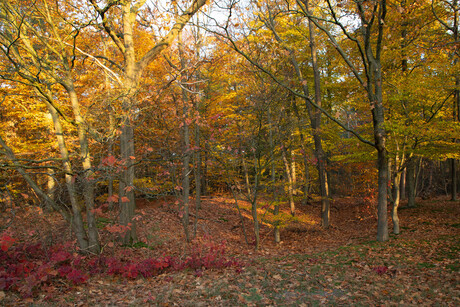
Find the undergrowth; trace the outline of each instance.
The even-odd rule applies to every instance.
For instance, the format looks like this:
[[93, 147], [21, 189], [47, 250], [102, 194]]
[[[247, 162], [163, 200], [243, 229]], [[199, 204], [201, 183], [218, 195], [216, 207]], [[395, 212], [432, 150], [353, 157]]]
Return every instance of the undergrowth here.
[[209, 239], [204, 242], [199, 242], [192, 246], [191, 252], [185, 259], [169, 256], [143, 259], [137, 258], [129, 249], [125, 249], [118, 257], [109, 257], [104, 255], [92, 256], [83, 255], [72, 251], [73, 247], [71, 243], [57, 245], [49, 247], [39, 242], [33, 243], [25, 243], [17, 242], [11, 235], [3, 233], [0, 237], [0, 291], [15, 291], [23, 297], [35, 296], [39, 289], [43, 290], [47, 287], [51, 287], [58, 282], [71, 285], [77, 285], [86, 283], [90, 276], [119, 276], [127, 279], [148, 278], [162, 273], [166, 271], [179, 271], [188, 269], [195, 270], [196, 275], [201, 275], [203, 270], [233, 267], [239, 272], [243, 266], [241, 262], [225, 254], [226, 247], [225, 242], [215, 243]]

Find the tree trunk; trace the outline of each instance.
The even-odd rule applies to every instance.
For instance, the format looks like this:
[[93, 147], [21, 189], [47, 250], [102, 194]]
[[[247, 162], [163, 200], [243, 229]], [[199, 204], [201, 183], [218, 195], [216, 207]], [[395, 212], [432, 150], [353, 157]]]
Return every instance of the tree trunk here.
[[400, 191], [400, 200], [404, 200], [406, 197], [406, 167], [403, 168], [401, 176]]
[[276, 219], [279, 214], [279, 208], [277, 188], [276, 177], [276, 169], [274, 151], [275, 150], [274, 143], [273, 134], [274, 136], [273, 129], [273, 122], [271, 114], [271, 109], [269, 106], [268, 111], [269, 133], [270, 152], [271, 168], [272, 194], [273, 192], [274, 206], [274, 211], [273, 213], [275, 217], [274, 228], [274, 237], [275, 243], [280, 243], [280, 236], [279, 221]]
[[[310, 118], [311, 125], [315, 146], [315, 157], [317, 161], [317, 166], [319, 174], [319, 182], [322, 206], [321, 212], [322, 220], [322, 228], [329, 228], [329, 222], [330, 210], [328, 190], [327, 179], [324, 154], [322, 146], [321, 127], [321, 113], [319, 109], [313, 110], [313, 107], [308, 98], [303, 98]], [[313, 71], [314, 71], [315, 104], [321, 108], [321, 99], [320, 78], [319, 69], [317, 63], [317, 54], [315, 42], [315, 35], [313, 27], [309, 18], [310, 47], [312, 54]], [[309, 97], [309, 91], [306, 78], [304, 78], [293, 50], [286, 47], [284, 48], [289, 52], [291, 62], [296, 72], [297, 77], [301, 83], [303, 92], [305, 97]], [[270, 24], [268, 24], [278, 42], [282, 43], [283, 41], [276, 31], [275, 28], [272, 16], [270, 14]], [[307, 0], [303, 1], [307, 12], [309, 12], [309, 5]]]
[[287, 180], [288, 188], [288, 195], [290, 211], [292, 216], [295, 216], [295, 205], [293, 195], [293, 182], [290, 165], [286, 155], [287, 152], [284, 146], [283, 147], [282, 154], [283, 162], [285, 166], [285, 171]]
[[47, 181], [47, 194], [50, 199], [54, 202], [55, 200], [55, 198], [56, 182], [54, 170], [50, 168], [49, 170], [48, 168]]
[[121, 179], [119, 183], [119, 195], [120, 217], [120, 224], [126, 227], [126, 231], [121, 236], [122, 242], [127, 245], [132, 244], [137, 241], [137, 237], [135, 221], [133, 220], [135, 209], [134, 181], [135, 175], [133, 161], [134, 157], [134, 138], [133, 136], [134, 130], [130, 123], [127, 123], [121, 127], [120, 143], [121, 157], [125, 164], [125, 168], [121, 175]]
[[[393, 234], [400, 234], [400, 225], [398, 213], [398, 208], [400, 204], [401, 194], [401, 190], [400, 190], [403, 171], [401, 167], [404, 163], [404, 153], [402, 153], [403, 157], [400, 161], [397, 153], [396, 154], [394, 166], [393, 181], [393, 186], [392, 184], [393, 189], [392, 193], [393, 197], [392, 218], [393, 224]], [[399, 151], [399, 146], [397, 146], [397, 152]]]
[[178, 45], [179, 57], [181, 65], [182, 101], [183, 105], [182, 112], [183, 123], [182, 121], [183, 143], [183, 174], [182, 191], [183, 201], [182, 205], [183, 211], [182, 221], [187, 242], [190, 242], [189, 221], [189, 208], [190, 186], [190, 132], [188, 120], [189, 116], [189, 98], [186, 89], [186, 84], [187, 80], [185, 59], [183, 54], [182, 45], [182, 37], [179, 33], [178, 40]]
[[[47, 107], [51, 115], [55, 131], [55, 134], [63, 163], [65, 174], [65, 181], [71, 205], [72, 217], [72, 226], [76, 236], [79, 248], [84, 252], [88, 251], [89, 244], [82, 217], [80, 205], [78, 203], [76, 195], [75, 180], [69, 158], [69, 154], [65, 143], [64, 134], [59, 118], [58, 112], [56, 110], [50, 103], [46, 102]], [[48, 99], [52, 99], [49, 95]]]
[[195, 129], [195, 144], [198, 148], [195, 152], [195, 166], [196, 164], [195, 171], [195, 188], [196, 206], [196, 210], [200, 210], [201, 208], [201, 183], [202, 179], [201, 172], [202, 174], [201, 158], [200, 137], [200, 129], [198, 124], [196, 124]]
[[458, 186], [457, 179], [457, 171], [456, 164], [457, 164], [455, 159], [450, 159], [451, 169], [451, 200], [453, 201], [457, 201], [457, 184]]
[[416, 162], [417, 158], [412, 157], [407, 161], [406, 174], [406, 192], [408, 200], [408, 204], [406, 205], [410, 208], [414, 208], [416, 206], [415, 202], [416, 190]]
[[397, 171], [394, 176], [393, 183], [393, 202], [392, 213], [393, 229], [393, 233], [395, 234], [399, 234], [400, 232], [400, 225], [398, 213], [398, 209], [400, 202], [400, 190], [401, 174], [402, 173]]
[[75, 89], [72, 81], [71, 76], [67, 76], [68, 83], [66, 89], [69, 95], [75, 120], [77, 124], [79, 144], [80, 146], [80, 157], [84, 172], [82, 178], [84, 188], [83, 192], [85, 201], [88, 231], [89, 246], [88, 249], [93, 253], [99, 254], [100, 250], [99, 236], [94, 213], [94, 190], [95, 186], [94, 181], [88, 142], [87, 137], [84, 120], [81, 114], [80, 107]]
[[387, 196], [388, 189], [387, 187], [388, 181], [388, 169], [387, 152], [385, 148], [378, 150], [378, 201], [377, 214], [378, 218], [377, 233], [377, 241], [383, 242], [389, 240], [388, 229]]

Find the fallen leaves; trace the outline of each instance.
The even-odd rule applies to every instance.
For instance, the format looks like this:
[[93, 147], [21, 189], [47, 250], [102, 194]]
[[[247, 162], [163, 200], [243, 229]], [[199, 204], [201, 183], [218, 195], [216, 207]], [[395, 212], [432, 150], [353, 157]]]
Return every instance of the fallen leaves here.
[[[227, 306], [244, 305], [288, 305], [305, 306], [322, 304], [331, 305], [395, 305], [425, 304], [434, 305], [460, 305], [460, 295], [458, 271], [460, 267], [458, 253], [460, 249], [458, 229], [460, 212], [459, 204], [443, 201], [427, 201], [415, 209], [400, 211], [402, 232], [385, 243], [374, 242], [374, 220], [359, 221], [355, 203], [352, 199], [337, 200], [333, 203], [338, 209], [331, 218], [335, 227], [325, 232], [319, 226], [319, 218], [312, 215], [309, 211], [319, 211], [319, 204], [299, 208], [299, 221], [308, 216], [309, 223], [298, 223], [292, 227], [287, 227], [281, 231], [284, 244], [278, 245], [272, 242], [272, 229], [265, 225], [261, 227], [262, 251], [254, 252], [252, 246], [246, 246], [242, 234], [231, 230], [234, 225], [240, 225], [239, 217], [232, 207], [232, 200], [219, 196], [203, 200], [198, 227], [198, 239], [205, 234], [228, 241], [224, 251], [246, 262], [245, 269], [237, 274], [234, 268], [200, 269], [200, 274], [194, 269], [177, 272], [169, 272], [149, 278], [141, 278], [131, 281], [119, 276], [110, 277], [92, 276], [87, 284], [69, 289], [61, 285], [53, 285], [55, 292], [46, 290], [50, 297], [40, 296], [31, 299], [28, 303], [41, 304], [52, 302], [57, 305], [115, 305], [119, 304], [172, 306], [176, 304], [183, 305]], [[142, 206], [143, 218], [139, 236], [146, 244], [130, 251], [140, 259], [170, 255], [185, 259], [193, 250], [184, 244], [184, 237], [178, 217], [169, 207], [155, 202], [143, 201]], [[67, 234], [65, 224], [56, 220], [44, 224], [38, 219], [31, 222], [31, 214], [21, 221], [18, 213], [16, 220], [15, 231], [20, 233], [23, 228], [24, 238], [30, 238], [30, 224], [35, 226], [36, 237], [42, 236], [42, 231], [51, 224], [55, 234]], [[24, 299], [20, 301], [9, 292], [0, 292], [0, 302], [7, 305], [27, 304]], [[119, 244], [109, 241], [104, 249], [108, 256], [124, 253]], [[244, 221], [247, 229], [251, 228], [251, 221], [247, 217]], [[227, 222], [215, 222], [216, 217], [224, 216]], [[56, 255], [58, 261], [66, 255]], [[53, 237], [55, 243], [59, 238]]]

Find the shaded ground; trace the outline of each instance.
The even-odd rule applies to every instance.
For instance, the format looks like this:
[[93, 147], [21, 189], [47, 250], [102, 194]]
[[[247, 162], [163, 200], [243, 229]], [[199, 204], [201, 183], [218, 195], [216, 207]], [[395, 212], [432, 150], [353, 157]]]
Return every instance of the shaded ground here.
[[[262, 306], [275, 305], [288, 306], [333, 305], [429, 305], [460, 306], [460, 261], [460, 203], [439, 199], [420, 201], [417, 208], [400, 210], [402, 233], [397, 236], [392, 235], [388, 243], [374, 242], [376, 223], [372, 209], [355, 199], [346, 198], [333, 201], [331, 217], [332, 228], [323, 231], [320, 226], [320, 206], [316, 203], [297, 207], [297, 218], [287, 221], [281, 232], [282, 242], [278, 245], [273, 242], [272, 228], [268, 225], [261, 225], [262, 249], [256, 252], [251, 244], [246, 245], [239, 217], [232, 198], [217, 196], [205, 198], [198, 216], [196, 243], [225, 240], [226, 254], [234, 256], [245, 266], [240, 273], [233, 267], [224, 269], [199, 271], [191, 270], [169, 272], [147, 279], [128, 280], [123, 278], [97, 275], [91, 277], [86, 284], [78, 286], [57, 285], [54, 295], [38, 293], [36, 297], [24, 299], [12, 292], [0, 293], [0, 304], [7, 306], [25, 305], [126, 306], [152, 305], [169, 306], [233, 306], [237, 305]], [[184, 244], [185, 238], [177, 207], [172, 199], [154, 201], [138, 200], [140, 238], [145, 244], [133, 250], [139, 257], [156, 257], [170, 254], [180, 258], [190, 253], [191, 246]], [[2, 225], [10, 224], [26, 240], [45, 238], [46, 243], [51, 245], [71, 237], [69, 228], [53, 214], [39, 214], [36, 208], [30, 207], [25, 210], [15, 210], [15, 216], [4, 214], [1, 219]], [[102, 230], [101, 239], [105, 244], [104, 253], [110, 255], [120, 254], [120, 246], [107, 243], [115, 236]], [[249, 216], [249, 204], [240, 201], [249, 242], [253, 243], [252, 222]], [[101, 229], [111, 221], [111, 216], [107, 214], [99, 219]]]

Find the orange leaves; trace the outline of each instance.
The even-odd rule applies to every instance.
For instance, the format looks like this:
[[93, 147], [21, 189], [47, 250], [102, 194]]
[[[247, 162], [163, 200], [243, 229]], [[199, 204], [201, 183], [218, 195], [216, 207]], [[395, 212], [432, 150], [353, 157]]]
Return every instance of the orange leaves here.
[[[117, 194], [113, 194], [115, 195], [110, 196], [107, 198], [107, 202], [118, 202], [120, 200], [121, 204], [122, 203], [126, 203], [130, 202], [129, 198], [125, 196], [123, 196], [122, 195], [121, 200]], [[126, 187], [129, 188], [130, 188], [130, 190], [134, 189], [131, 187]], [[125, 189], [126, 191], [126, 188]]]

